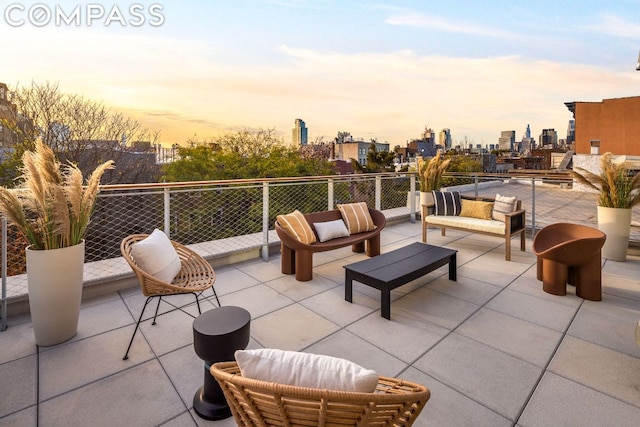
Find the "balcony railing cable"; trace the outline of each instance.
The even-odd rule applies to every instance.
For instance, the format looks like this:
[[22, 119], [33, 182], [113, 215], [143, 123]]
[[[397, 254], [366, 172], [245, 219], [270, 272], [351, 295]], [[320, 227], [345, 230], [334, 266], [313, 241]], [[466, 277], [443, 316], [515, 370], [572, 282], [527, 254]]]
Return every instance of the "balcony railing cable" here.
[[[363, 202], [384, 212], [388, 219], [415, 222], [420, 212], [416, 173], [383, 173], [352, 175], [173, 183], [156, 183], [136, 185], [107, 185], [102, 187], [86, 238], [85, 263], [90, 264], [99, 280], [109, 279], [109, 274], [123, 274], [119, 246], [124, 237], [137, 233], [150, 233], [155, 227], [164, 230], [172, 239], [193, 247], [208, 259], [241, 251], [258, 250], [262, 259], [268, 260], [270, 245], [277, 241], [273, 225], [277, 215], [298, 209], [304, 213], [333, 209], [340, 203]], [[572, 182], [569, 176], [538, 173], [485, 174], [471, 173], [445, 173], [445, 188], [476, 196], [518, 195], [527, 211], [527, 227], [534, 236], [537, 228], [553, 222], [578, 222], [595, 225], [595, 195], [570, 191], [558, 192], [569, 188]], [[2, 217], [2, 330], [6, 329], [7, 301], [18, 295], [27, 293], [24, 254], [26, 243], [11, 223]], [[637, 228], [632, 232], [631, 241], [639, 241]]]

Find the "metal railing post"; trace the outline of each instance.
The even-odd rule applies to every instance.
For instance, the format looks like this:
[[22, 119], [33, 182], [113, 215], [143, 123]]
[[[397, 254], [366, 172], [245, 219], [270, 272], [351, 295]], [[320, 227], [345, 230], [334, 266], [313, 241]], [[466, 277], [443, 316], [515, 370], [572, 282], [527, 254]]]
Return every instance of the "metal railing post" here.
[[474, 175], [474, 181], [475, 197], [478, 197], [479, 191], [478, 185], [479, 181], [479, 177], [476, 173], [476, 175]]
[[532, 206], [531, 213], [532, 217], [531, 222], [532, 223], [531, 228], [531, 239], [532, 237], [532, 240], [536, 233], [535, 216], [535, 193], [536, 195], [535, 186], [535, 178], [532, 178]]
[[7, 219], [2, 215], [1, 238], [1, 247], [2, 253], [1, 262], [2, 284], [2, 291], [0, 319], [1, 318], [0, 331], [5, 331], [7, 327], [7, 298], [6, 294], [7, 290], [7, 230]]
[[416, 207], [415, 198], [416, 186], [416, 179], [415, 175], [411, 175], [410, 178], [410, 194], [409, 198], [410, 202], [410, 222], [415, 224], [416, 220]]
[[332, 179], [328, 179], [328, 210], [333, 210], [334, 208], [334, 180]]
[[269, 193], [269, 182], [263, 182], [263, 207], [262, 211], [263, 233], [263, 245], [261, 249], [261, 257], [263, 261], [268, 262], [269, 258]]
[[379, 175], [375, 177], [375, 209], [377, 210], [381, 210], [381, 175], [380, 177]]
[[170, 219], [170, 192], [168, 187], [165, 187], [163, 193], [163, 203], [164, 225], [164, 231], [167, 236], [171, 239], [170, 224], [171, 226]]

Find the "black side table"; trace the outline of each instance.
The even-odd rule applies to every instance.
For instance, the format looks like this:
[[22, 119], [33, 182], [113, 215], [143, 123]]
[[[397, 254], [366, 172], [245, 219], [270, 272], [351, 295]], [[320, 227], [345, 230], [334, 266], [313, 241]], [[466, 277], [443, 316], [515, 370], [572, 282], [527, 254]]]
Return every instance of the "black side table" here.
[[194, 348], [197, 355], [205, 361], [204, 370], [204, 383], [194, 395], [193, 404], [194, 410], [200, 417], [210, 420], [218, 420], [230, 417], [231, 412], [220, 386], [209, 371], [211, 364], [222, 361], [233, 361], [235, 351], [246, 348], [250, 338], [250, 313], [241, 307], [226, 306], [210, 310], [197, 317], [193, 322]]

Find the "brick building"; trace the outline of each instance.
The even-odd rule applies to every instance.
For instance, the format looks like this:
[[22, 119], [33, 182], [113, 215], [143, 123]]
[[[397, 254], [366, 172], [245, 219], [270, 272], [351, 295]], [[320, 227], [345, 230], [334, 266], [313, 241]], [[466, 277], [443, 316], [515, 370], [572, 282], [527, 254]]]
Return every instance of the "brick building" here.
[[618, 155], [625, 155], [640, 156], [640, 96], [606, 99], [599, 102], [570, 102], [564, 103], [573, 114], [575, 121], [575, 154], [595, 154], [609, 152]]

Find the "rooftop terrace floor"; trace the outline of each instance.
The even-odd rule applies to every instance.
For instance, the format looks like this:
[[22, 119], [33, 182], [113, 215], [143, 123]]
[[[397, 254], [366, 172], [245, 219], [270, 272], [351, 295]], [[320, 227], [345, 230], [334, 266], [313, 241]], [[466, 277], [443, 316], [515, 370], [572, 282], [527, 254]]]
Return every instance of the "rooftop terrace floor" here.
[[[509, 426], [600, 425], [636, 426], [640, 417], [640, 349], [634, 342], [634, 327], [640, 319], [640, 257], [632, 254], [624, 264], [603, 260], [603, 301], [596, 302], [581, 300], [570, 286], [566, 296], [546, 295], [536, 277], [535, 259], [528, 239], [526, 252], [521, 252], [513, 241], [512, 262], [505, 262], [502, 239], [450, 230], [444, 238], [438, 229], [429, 230], [429, 243], [458, 250], [458, 282], [449, 281], [446, 266], [393, 291], [390, 322], [380, 316], [380, 292], [355, 282], [353, 304], [344, 300], [344, 265], [366, 258], [348, 248], [314, 255], [314, 280], [302, 283], [280, 273], [280, 256], [273, 256], [268, 263], [258, 259], [217, 268], [216, 289], [222, 304], [245, 307], [252, 315], [250, 348], [269, 347], [325, 354], [348, 359], [385, 375], [405, 378], [429, 386], [433, 395], [414, 426]], [[154, 327], [148, 320], [142, 324], [127, 361], [121, 360], [145, 299], [137, 287], [83, 301], [77, 337], [54, 347], [36, 347], [28, 314], [9, 317], [9, 328], [0, 334], [0, 425], [20, 426], [46, 425], [235, 426], [232, 419], [214, 422], [202, 420], [193, 412], [192, 397], [203, 381], [203, 363], [193, 351], [192, 322], [198, 313], [192, 296], [167, 298], [160, 308], [165, 312]], [[382, 232], [382, 253], [420, 240], [420, 222], [392, 224]], [[214, 304], [207, 300], [202, 309], [214, 309]], [[170, 304], [185, 304], [179, 310]]]

